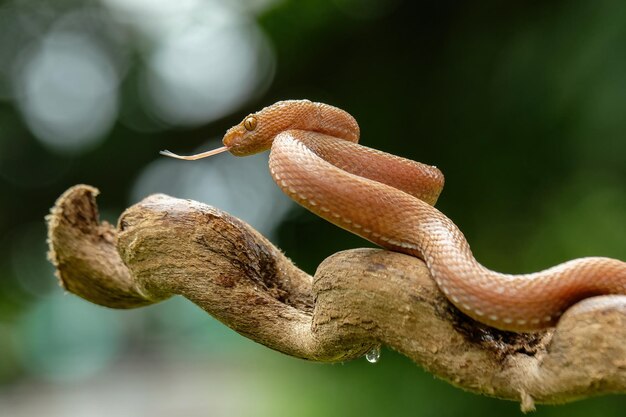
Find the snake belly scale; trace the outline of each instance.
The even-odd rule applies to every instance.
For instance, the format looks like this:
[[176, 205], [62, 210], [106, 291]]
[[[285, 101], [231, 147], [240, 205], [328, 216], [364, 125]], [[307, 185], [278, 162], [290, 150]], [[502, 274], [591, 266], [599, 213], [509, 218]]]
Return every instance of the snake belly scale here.
[[339, 108], [306, 100], [289, 100], [276, 103], [244, 118], [242, 122], [229, 130], [224, 137], [224, 148], [184, 158], [166, 151], [164, 154], [182, 159], [196, 159], [225, 151], [241, 157], [270, 149], [269, 168], [273, 179], [288, 196], [317, 215], [347, 230], [390, 250], [406, 253], [423, 259], [440, 289], [459, 310], [476, 320], [499, 329], [522, 332], [540, 330], [554, 325], [565, 310], [577, 301], [594, 295], [613, 294], [626, 294], [626, 262], [612, 258], [592, 257], [575, 259], [536, 273], [517, 275], [504, 274], [487, 269], [475, 259], [463, 234], [454, 223], [433, 206], [443, 188], [443, 174], [436, 168], [357, 144], [360, 132], [355, 118]]

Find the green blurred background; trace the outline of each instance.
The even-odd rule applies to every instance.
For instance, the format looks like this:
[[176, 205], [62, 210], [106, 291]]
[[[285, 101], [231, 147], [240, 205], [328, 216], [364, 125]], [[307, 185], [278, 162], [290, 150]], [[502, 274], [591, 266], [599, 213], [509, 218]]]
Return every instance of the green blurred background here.
[[[266, 155], [239, 160], [227, 154], [191, 164], [159, 157], [162, 148], [185, 154], [215, 147], [224, 131], [248, 113], [281, 99], [306, 98], [339, 106], [354, 114], [361, 126], [363, 144], [441, 167], [448, 183], [438, 205], [466, 234], [479, 261], [494, 269], [512, 273], [534, 271], [579, 256], [600, 255], [626, 259], [626, 3], [620, 0], [519, 2], [481, 1], [325, 0], [64, 0], [0, 0], [0, 416], [183, 416], [520, 415], [517, 404], [468, 394], [434, 378], [404, 357], [385, 349], [377, 365], [361, 360], [335, 366], [309, 363], [278, 354], [235, 334], [183, 299], [174, 299], [135, 311], [115, 311], [92, 305], [60, 290], [46, 257], [44, 214], [66, 188], [80, 182], [99, 187], [102, 217], [113, 222], [124, 208], [155, 191], [206, 202], [240, 216], [268, 236], [309, 273], [330, 253], [367, 244], [298, 208], [279, 192], [267, 174]], [[556, 407], [540, 406], [536, 416], [624, 416], [626, 397], [612, 396]]]

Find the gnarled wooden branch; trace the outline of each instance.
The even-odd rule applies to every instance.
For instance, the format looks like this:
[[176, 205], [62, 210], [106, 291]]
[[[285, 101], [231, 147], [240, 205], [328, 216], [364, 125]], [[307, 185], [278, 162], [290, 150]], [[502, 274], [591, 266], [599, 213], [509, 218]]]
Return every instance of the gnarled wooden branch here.
[[154, 303], [174, 295], [182, 295], [236, 331], [275, 350], [304, 359], [327, 362], [343, 361], [359, 357], [377, 344], [384, 344], [404, 354], [434, 374], [464, 389], [496, 397], [521, 401], [523, 410], [533, 410], [535, 402], [558, 403], [596, 395], [626, 391], [626, 296], [594, 297], [579, 303], [564, 314], [556, 329], [535, 334], [514, 334], [485, 327], [464, 316], [451, 306], [438, 290], [421, 259], [382, 250], [358, 249], [338, 253], [325, 260], [313, 278], [297, 268], [274, 246], [247, 224], [210, 206], [160, 195], [151, 196], [126, 210], [120, 218], [117, 228], [99, 221], [95, 197], [99, 191], [89, 186], [79, 185], [68, 190], [59, 199], [48, 217], [50, 258], [65, 289], [95, 303], [114, 308], [131, 308]]

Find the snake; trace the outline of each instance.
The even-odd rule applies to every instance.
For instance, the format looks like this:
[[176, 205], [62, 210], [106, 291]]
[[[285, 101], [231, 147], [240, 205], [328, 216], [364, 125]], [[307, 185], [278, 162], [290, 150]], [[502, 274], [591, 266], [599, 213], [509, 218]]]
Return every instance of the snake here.
[[226, 132], [221, 148], [188, 156], [183, 156], [162, 150], [164, 155], [186, 160], [195, 160], [227, 151], [236, 156], [246, 156], [269, 150], [269, 170], [273, 179], [283, 192], [296, 202], [315, 214], [336, 225], [391, 251], [401, 252], [422, 259], [440, 290], [450, 302], [464, 314], [484, 324], [501, 330], [517, 332], [534, 332], [555, 326], [562, 314], [572, 305], [585, 298], [608, 294], [626, 294], [626, 262], [608, 257], [585, 257], [571, 260], [538, 272], [514, 275], [489, 270], [476, 260], [464, 235], [452, 221], [434, 206], [443, 188], [444, 176], [438, 168], [358, 144], [361, 129], [354, 117], [340, 108], [307, 100], [284, 100], [249, 115]]

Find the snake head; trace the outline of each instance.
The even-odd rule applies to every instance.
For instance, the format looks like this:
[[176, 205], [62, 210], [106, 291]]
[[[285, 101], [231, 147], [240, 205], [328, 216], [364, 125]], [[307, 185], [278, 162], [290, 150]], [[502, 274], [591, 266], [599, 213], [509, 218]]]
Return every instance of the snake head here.
[[298, 110], [308, 107], [309, 112], [314, 104], [307, 100], [290, 100], [278, 102], [246, 117], [239, 123], [227, 131], [223, 139], [223, 143], [233, 155], [240, 156], [246, 156], [264, 151], [270, 148], [275, 136], [283, 131], [300, 127], [303, 112]]
[[237, 125], [228, 130], [223, 139], [224, 146], [234, 155], [239, 156], [250, 155], [264, 151], [270, 148], [275, 137], [282, 132], [292, 129], [314, 131], [343, 138], [354, 142], [358, 140], [359, 129], [355, 120], [347, 113], [342, 110], [325, 104], [312, 102], [308, 100], [284, 100], [276, 103], [246, 117]]
[[247, 115], [240, 123], [234, 126], [227, 131], [223, 139], [223, 143], [233, 155], [240, 156], [245, 156], [255, 154], [266, 150], [270, 148], [274, 136], [272, 132], [268, 132], [267, 126], [259, 126], [259, 122], [267, 119], [260, 113]]

